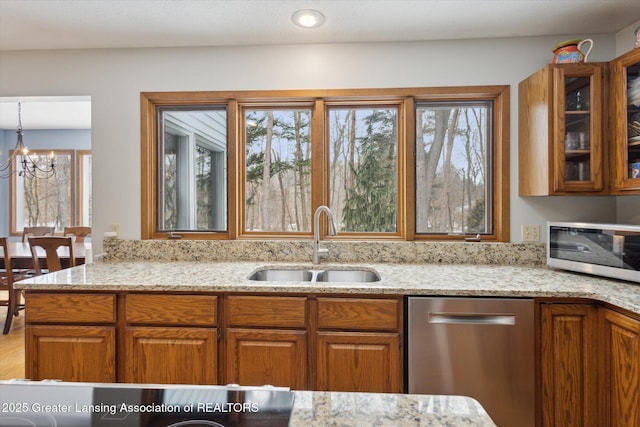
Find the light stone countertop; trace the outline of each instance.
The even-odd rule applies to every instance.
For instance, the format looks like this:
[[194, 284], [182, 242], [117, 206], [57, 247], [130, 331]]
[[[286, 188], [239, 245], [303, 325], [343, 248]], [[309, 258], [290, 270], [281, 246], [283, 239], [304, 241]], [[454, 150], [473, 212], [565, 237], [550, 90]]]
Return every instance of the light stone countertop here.
[[[101, 291], [161, 291], [200, 292], [263, 292], [286, 293], [371, 294], [496, 297], [557, 297], [588, 298], [608, 303], [640, 315], [640, 284], [550, 269], [545, 267], [524, 267], [514, 266], [437, 264], [357, 263], [342, 264], [332, 263], [314, 267], [310, 263], [298, 262], [151, 262], [97, 262], [17, 282], [16, 288], [40, 290]], [[335, 282], [330, 283], [310, 282], [265, 282], [247, 280], [250, 274], [260, 268], [348, 269], [355, 266], [377, 271], [381, 277], [379, 282], [365, 283]]]
[[459, 396], [369, 393], [294, 391], [295, 395], [293, 412], [289, 423], [289, 427], [359, 427], [366, 426], [395, 427], [423, 426], [438, 427], [454, 426], [459, 427], [489, 427], [495, 425], [487, 413], [477, 401], [469, 397]]

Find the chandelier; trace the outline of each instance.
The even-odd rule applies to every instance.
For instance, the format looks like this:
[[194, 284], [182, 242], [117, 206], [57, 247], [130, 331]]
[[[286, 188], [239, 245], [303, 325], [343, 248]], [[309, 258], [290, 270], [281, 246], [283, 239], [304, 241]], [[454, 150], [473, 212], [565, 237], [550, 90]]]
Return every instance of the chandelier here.
[[42, 158], [45, 156], [36, 154], [32, 156], [29, 152], [29, 149], [23, 144], [23, 133], [21, 117], [21, 103], [18, 103], [18, 117], [17, 140], [15, 148], [10, 152], [6, 163], [0, 165], [0, 177], [7, 178], [16, 173], [20, 176], [27, 178], [49, 178], [55, 174], [55, 158], [53, 151], [44, 162]]

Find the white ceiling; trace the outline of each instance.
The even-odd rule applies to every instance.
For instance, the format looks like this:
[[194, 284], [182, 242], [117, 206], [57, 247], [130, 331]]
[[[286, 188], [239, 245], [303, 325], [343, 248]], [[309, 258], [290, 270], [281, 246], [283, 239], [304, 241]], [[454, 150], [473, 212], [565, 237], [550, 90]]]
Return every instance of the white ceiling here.
[[18, 103], [21, 103], [22, 128], [26, 130], [31, 129], [91, 129], [91, 101], [89, 96], [63, 97], [58, 96], [54, 97], [0, 97], [0, 129], [17, 129], [18, 123]]
[[[0, 0], [0, 51], [49, 49], [117, 48], [207, 46], [411, 41], [579, 34], [610, 34], [615, 33], [640, 19], [640, 0]], [[54, 99], [39, 99], [40, 106], [28, 106], [33, 100], [23, 99], [23, 125], [25, 129], [49, 126], [61, 128], [90, 128], [90, 102], [75, 99], [69, 105], [74, 111], [65, 114], [63, 107]], [[290, 19], [294, 11], [311, 7], [323, 13], [327, 21], [319, 28], [310, 30], [296, 27]], [[0, 129], [15, 128], [17, 123], [16, 99], [0, 98]], [[85, 112], [78, 110], [84, 104]]]
[[[0, 50], [213, 46], [312, 43], [374, 42], [507, 37], [573, 34], [607, 34], [614, 33], [640, 19], [640, 1], [635, 0], [295, 0], [0, 0]], [[325, 15], [326, 23], [319, 28], [311, 30], [294, 27], [290, 18], [293, 12], [307, 8], [317, 9]]]

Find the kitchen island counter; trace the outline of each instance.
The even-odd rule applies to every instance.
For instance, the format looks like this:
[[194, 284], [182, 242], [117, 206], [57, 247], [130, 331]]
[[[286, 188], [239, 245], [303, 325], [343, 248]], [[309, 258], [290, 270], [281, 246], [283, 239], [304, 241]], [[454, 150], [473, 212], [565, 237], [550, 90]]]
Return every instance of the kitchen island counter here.
[[0, 382], [0, 392], [3, 396], [4, 409], [0, 413], [0, 425], [46, 425], [54, 421], [58, 425], [93, 426], [119, 426], [142, 427], [149, 426], [208, 425], [245, 427], [255, 425], [274, 427], [323, 427], [330, 426], [339, 427], [384, 426], [393, 427], [426, 426], [437, 427], [454, 426], [495, 427], [494, 423], [477, 400], [465, 396], [376, 393], [293, 391], [284, 388], [258, 387], [95, 383], [12, 380]]
[[290, 427], [359, 427], [363, 426], [400, 427], [419, 426], [442, 427], [449, 426], [466, 427], [464, 426], [485, 427], [496, 426], [484, 409], [475, 399], [464, 396], [373, 393], [322, 392], [309, 391], [296, 391]]
[[[17, 282], [16, 288], [30, 290], [170, 292], [214, 292], [364, 294], [455, 296], [587, 298], [611, 304], [640, 315], [640, 284], [538, 267], [479, 265], [400, 264], [387, 263], [329, 264], [314, 266], [308, 263], [256, 262], [97, 262]], [[254, 271], [264, 268], [338, 269], [355, 267], [378, 271], [382, 280], [366, 283], [342, 282], [283, 282], [255, 281], [247, 279]]]

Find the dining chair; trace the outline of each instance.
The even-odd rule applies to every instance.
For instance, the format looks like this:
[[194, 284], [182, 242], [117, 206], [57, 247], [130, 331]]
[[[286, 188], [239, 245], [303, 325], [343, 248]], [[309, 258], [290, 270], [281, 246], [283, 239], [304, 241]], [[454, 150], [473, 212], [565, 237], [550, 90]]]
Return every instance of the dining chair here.
[[83, 243], [86, 237], [91, 236], [91, 231], [92, 231], [91, 227], [81, 226], [70, 226], [64, 228], [63, 236], [67, 237], [68, 236], [75, 236], [75, 242], [79, 243]]
[[0, 271], [0, 291], [7, 294], [6, 299], [0, 299], [0, 306], [7, 306], [7, 311], [4, 325], [3, 334], [7, 334], [10, 330], [13, 318], [18, 315], [20, 310], [25, 308], [22, 302], [22, 291], [14, 289], [13, 285], [14, 281], [20, 280], [25, 277], [20, 272], [14, 272], [11, 266], [11, 257], [8, 250], [7, 237], [0, 237], [0, 248], [2, 251], [2, 257], [4, 261], [4, 269]]
[[47, 272], [54, 272], [63, 269], [60, 257], [57, 251], [59, 247], [68, 247], [69, 255], [69, 267], [75, 266], [76, 262], [73, 249], [73, 237], [31, 237], [28, 239], [31, 250], [33, 261], [33, 265], [36, 275], [42, 275], [44, 270], [40, 264], [40, 259], [36, 249], [39, 247], [45, 251], [46, 257], [46, 268]]
[[53, 236], [55, 232], [55, 227], [43, 226], [38, 226], [34, 227], [23, 227], [22, 241], [27, 243], [28, 238], [34, 236]]

